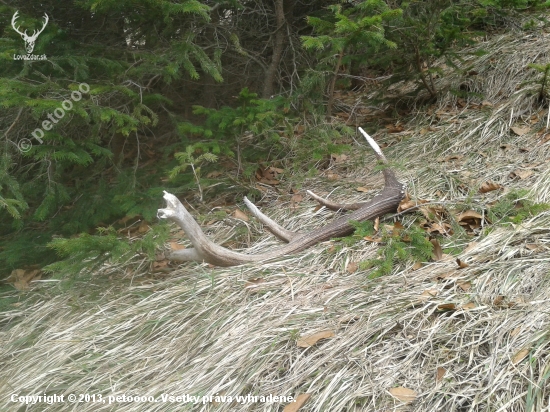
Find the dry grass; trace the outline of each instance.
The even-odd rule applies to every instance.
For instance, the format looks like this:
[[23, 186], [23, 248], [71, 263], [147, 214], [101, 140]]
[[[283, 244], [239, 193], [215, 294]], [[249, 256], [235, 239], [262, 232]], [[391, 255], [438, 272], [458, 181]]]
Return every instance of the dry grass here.
[[[99, 295], [92, 299], [86, 290], [45, 298], [1, 314], [1, 410], [11, 411], [25, 410], [7, 400], [10, 394], [68, 393], [157, 395], [165, 394], [287, 395], [312, 394], [302, 411], [550, 411], [550, 213], [545, 212], [519, 225], [499, 225], [487, 235], [468, 239], [479, 243], [459, 257], [470, 265], [459, 271], [459, 279], [434, 280], [439, 275], [456, 269], [454, 260], [432, 262], [413, 272], [410, 265], [397, 267], [391, 275], [368, 281], [368, 269], [347, 273], [346, 264], [374, 257], [378, 246], [360, 242], [351, 247], [329, 251], [330, 241], [298, 255], [265, 264], [223, 269], [194, 264], [183, 265], [164, 280], [127, 274], [120, 268], [110, 268], [93, 282], [105, 282]], [[401, 134], [376, 136], [393, 144], [385, 150], [389, 159], [399, 159], [405, 167], [397, 172], [413, 196], [443, 203], [450, 209], [464, 204], [479, 210], [504, 194], [498, 191], [480, 195], [476, 190], [484, 181], [493, 180], [508, 189], [531, 188], [533, 200], [550, 201], [549, 142], [544, 143], [534, 132], [546, 125], [547, 110], [536, 118], [530, 117], [543, 109], [519, 85], [534, 76], [527, 63], [550, 61], [550, 42], [547, 35], [519, 35], [515, 32], [482, 45], [490, 54], [469, 59], [478, 74], [465, 80], [455, 75], [445, 80], [455, 87], [464, 82], [493, 106], [473, 107], [473, 99], [464, 108], [451, 92], [429, 111], [418, 111]], [[65, 403], [30, 410], [126, 411], [221, 410], [230, 411], [281, 411], [284, 405], [277, 403], [178, 405], [163, 403], [80, 404], [76, 406]], [[323, 210], [314, 214], [312, 202], [302, 202], [296, 211], [277, 205], [265, 211], [289, 229], [321, 225], [334, 215]], [[347, 184], [380, 185], [380, 176], [358, 169], [347, 173]], [[297, 347], [297, 338], [325, 330], [334, 331], [335, 336], [306, 349]], [[252, 233], [251, 252], [263, 250], [278, 243], [269, 236], [258, 236], [258, 224], [249, 221]], [[397, 386], [409, 387], [419, 395], [413, 403], [405, 405], [391, 397], [388, 390]], [[227, 221], [211, 226], [212, 236], [221, 242], [234, 234], [236, 221]], [[520, 137], [509, 131], [511, 125], [529, 126], [533, 132]], [[533, 175], [523, 180], [509, 176], [516, 169], [533, 170]], [[437, 309], [442, 303], [453, 303], [460, 309], [445, 312]], [[450, 239], [449, 243], [464, 249], [468, 241]], [[420, 294], [431, 288], [435, 296], [423, 301]], [[472, 289], [465, 291], [457, 284], [469, 280]], [[458, 160], [443, 161], [450, 154], [464, 156]], [[441, 380], [436, 379], [437, 368], [446, 370]], [[331, 196], [341, 199], [346, 191], [338, 190]], [[462, 310], [459, 306], [472, 302], [476, 307]], [[251, 287], [248, 279], [264, 279]]]

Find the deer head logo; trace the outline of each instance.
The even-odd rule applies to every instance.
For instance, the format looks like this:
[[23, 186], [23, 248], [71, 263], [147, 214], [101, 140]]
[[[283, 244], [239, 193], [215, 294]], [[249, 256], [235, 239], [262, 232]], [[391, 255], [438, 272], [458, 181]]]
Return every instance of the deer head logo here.
[[44, 22], [42, 28], [39, 30], [34, 30], [32, 35], [28, 35], [26, 29], [24, 32], [20, 32], [19, 27], [16, 27], [16, 21], [18, 17], [18, 11], [16, 11], [12, 19], [12, 26], [15, 31], [20, 34], [22, 38], [25, 42], [25, 46], [27, 53], [31, 54], [35, 46], [35, 42], [37, 38], [42, 32], [45, 28], [49, 20], [48, 16], [45, 12], [44, 17]]

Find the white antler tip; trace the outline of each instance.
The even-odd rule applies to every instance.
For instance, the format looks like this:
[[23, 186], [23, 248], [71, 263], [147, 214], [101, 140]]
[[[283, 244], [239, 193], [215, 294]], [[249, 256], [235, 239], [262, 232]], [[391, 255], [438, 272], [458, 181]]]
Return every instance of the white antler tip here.
[[379, 146], [373, 138], [369, 135], [360, 127], [358, 129], [363, 135], [366, 139], [369, 144], [376, 153], [383, 159], [385, 159], [385, 157], [382, 152]]
[[170, 193], [166, 191], [163, 191], [164, 193], [163, 197], [167, 203], [167, 207], [173, 209], [174, 209], [177, 207], [178, 201], [177, 197]]

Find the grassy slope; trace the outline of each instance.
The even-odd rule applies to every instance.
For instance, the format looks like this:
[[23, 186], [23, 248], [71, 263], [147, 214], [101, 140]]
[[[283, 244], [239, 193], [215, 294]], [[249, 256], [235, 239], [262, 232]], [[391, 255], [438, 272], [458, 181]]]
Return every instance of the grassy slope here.
[[[392, 274], [372, 281], [367, 279], [368, 269], [347, 273], [347, 263], [375, 257], [377, 246], [364, 242], [328, 253], [329, 242], [298, 255], [269, 264], [223, 269], [194, 264], [183, 265], [164, 280], [125, 275], [121, 268], [111, 268], [88, 289], [48, 298], [47, 288], [43, 297], [2, 314], [0, 410], [17, 411], [19, 407], [6, 401], [9, 394], [73, 393], [161, 395], [166, 394], [287, 395], [312, 394], [302, 411], [387, 411], [391, 410], [518, 411], [549, 408], [550, 336], [550, 246], [548, 242], [550, 215], [547, 211], [520, 225], [501, 225], [477, 241], [478, 245], [459, 257], [470, 265], [459, 272], [459, 279], [433, 280], [457, 267], [453, 260], [433, 262], [413, 272], [410, 266], [396, 268]], [[477, 186], [490, 179], [508, 188], [532, 188], [532, 197], [542, 201], [550, 201], [549, 144], [533, 133], [519, 137], [510, 132], [510, 126], [528, 124], [534, 132], [546, 124], [546, 114], [530, 119], [542, 109], [523, 91], [533, 86], [519, 86], [535, 74], [525, 67], [531, 62], [550, 62], [550, 39], [545, 33], [527, 35], [512, 33], [481, 45], [491, 53], [468, 60], [478, 74], [462, 78], [452, 75], [443, 81], [455, 87], [464, 82], [493, 106], [474, 107], [475, 99], [463, 108], [451, 93], [429, 111], [423, 108], [408, 119], [403, 133], [378, 138], [396, 143], [385, 150], [388, 159], [398, 159], [405, 166], [398, 174], [407, 183], [412, 197], [444, 202], [449, 209], [465, 203], [479, 210], [503, 192], [477, 193]], [[296, 211], [278, 205], [265, 212], [289, 228], [321, 225], [334, 214], [326, 212], [312, 213], [312, 203], [302, 202]], [[78, 411], [171, 411], [177, 408], [170, 403], [101, 405], [79, 404]], [[179, 405], [177, 410], [278, 411], [284, 408], [279, 404], [235, 404]], [[382, 182], [378, 174], [359, 169], [346, 172], [348, 184], [376, 187]], [[307, 349], [296, 347], [297, 337], [332, 329], [336, 336]], [[402, 407], [387, 391], [398, 385], [418, 392], [416, 402]], [[230, 238], [234, 222], [222, 222], [213, 227], [217, 240]], [[474, 302], [476, 308], [441, 313], [437, 308], [442, 303], [464, 304]], [[278, 243], [266, 235], [251, 244], [253, 250], [268, 248]], [[69, 403], [39, 406], [41, 411], [76, 410]], [[510, 179], [509, 173], [520, 168], [535, 172], [525, 180]], [[261, 277], [265, 282], [247, 289], [246, 280]], [[435, 161], [453, 154], [465, 156], [457, 161]], [[430, 288], [436, 296], [424, 301], [418, 297]], [[353, 197], [343, 189], [331, 195], [336, 198]], [[471, 281], [471, 289], [464, 291], [456, 281]], [[437, 367], [447, 371], [441, 380], [436, 380]], [[499, 295], [512, 305], [495, 305]], [[469, 195], [458, 187], [461, 183], [471, 188]], [[519, 362], [518, 352], [525, 350], [526, 357]], [[375, 158], [366, 151], [367, 162]], [[526, 244], [540, 245], [532, 251]], [[463, 249], [468, 242], [454, 245]]]

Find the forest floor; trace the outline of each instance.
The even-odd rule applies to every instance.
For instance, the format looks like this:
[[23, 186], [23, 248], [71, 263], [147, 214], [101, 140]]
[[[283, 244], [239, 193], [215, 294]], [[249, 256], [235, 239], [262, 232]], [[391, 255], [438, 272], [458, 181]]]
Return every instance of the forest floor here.
[[[439, 237], [441, 246], [431, 261], [396, 260], [389, 275], [368, 278], [374, 269], [360, 263], [376, 258], [383, 245], [366, 238], [353, 243], [331, 240], [293, 256], [266, 263], [223, 269], [189, 262], [167, 272], [152, 273], [148, 267], [104, 267], [83, 290], [79, 284], [64, 294], [55, 293], [43, 282], [32, 291], [36, 296], [1, 314], [0, 410], [8, 411], [28, 410], [10, 400], [11, 395], [63, 394], [101, 395], [106, 402], [42, 404], [29, 410], [54, 411], [283, 411], [356, 411], [550, 411], [550, 211], [529, 209], [526, 204], [550, 202], [550, 140], [547, 136], [550, 110], [537, 101], [536, 73], [526, 65], [550, 62], [550, 36], [545, 33], [511, 33], [488, 39], [475, 47], [489, 51], [483, 57], [464, 53], [464, 67], [471, 67], [465, 75], [451, 74], [435, 81], [441, 90], [466, 90], [469, 98], [445, 92], [434, 106], [418, 106], [411, 114], [374, 134], [389, 160], [397, 163], [396, 174], [406, 184], [411, 204], [428, 201], [418, 213], [406, 213], [380, 223], [394, 229], [420, 222], [426, 232]], [[345, 161], [335, 160], [326, 174], [304, 182], [304, 187], [339, 201], [355, 201], [370, 196], [382, 187], [381, 173], [372, 170], [376, 158], [367, 147], [357, 145], [357, 151]], [[298, 202], [282, 199], [261, 210], [288, 229], [320, 226], [337, 216], [305, 198]], [[277, 241], [261, 231], [258, 222], [223, 219], [206, 226], [207, 234], [222, 244], [245, 226], [250, 236], [249, 253], [277, 246]], [[200, 396], [200, 403], [124, 402], [108, 403], [108, 396], [137, 395], [159, 398], [163, 394]], [[299, 402], [240, 402], [221, 398], [202, 401], [202, 396], [299, 396]], [[337, 108], [343, 113], [367, 111], [364, 94], [343, 93]], [[490, 210], [500, 204], [502, 214], [490, 219]], [[328, 173], [339, 176], [338, 180], [326, 178]], [[513, 210], [502, 211], [510, 203]]]

